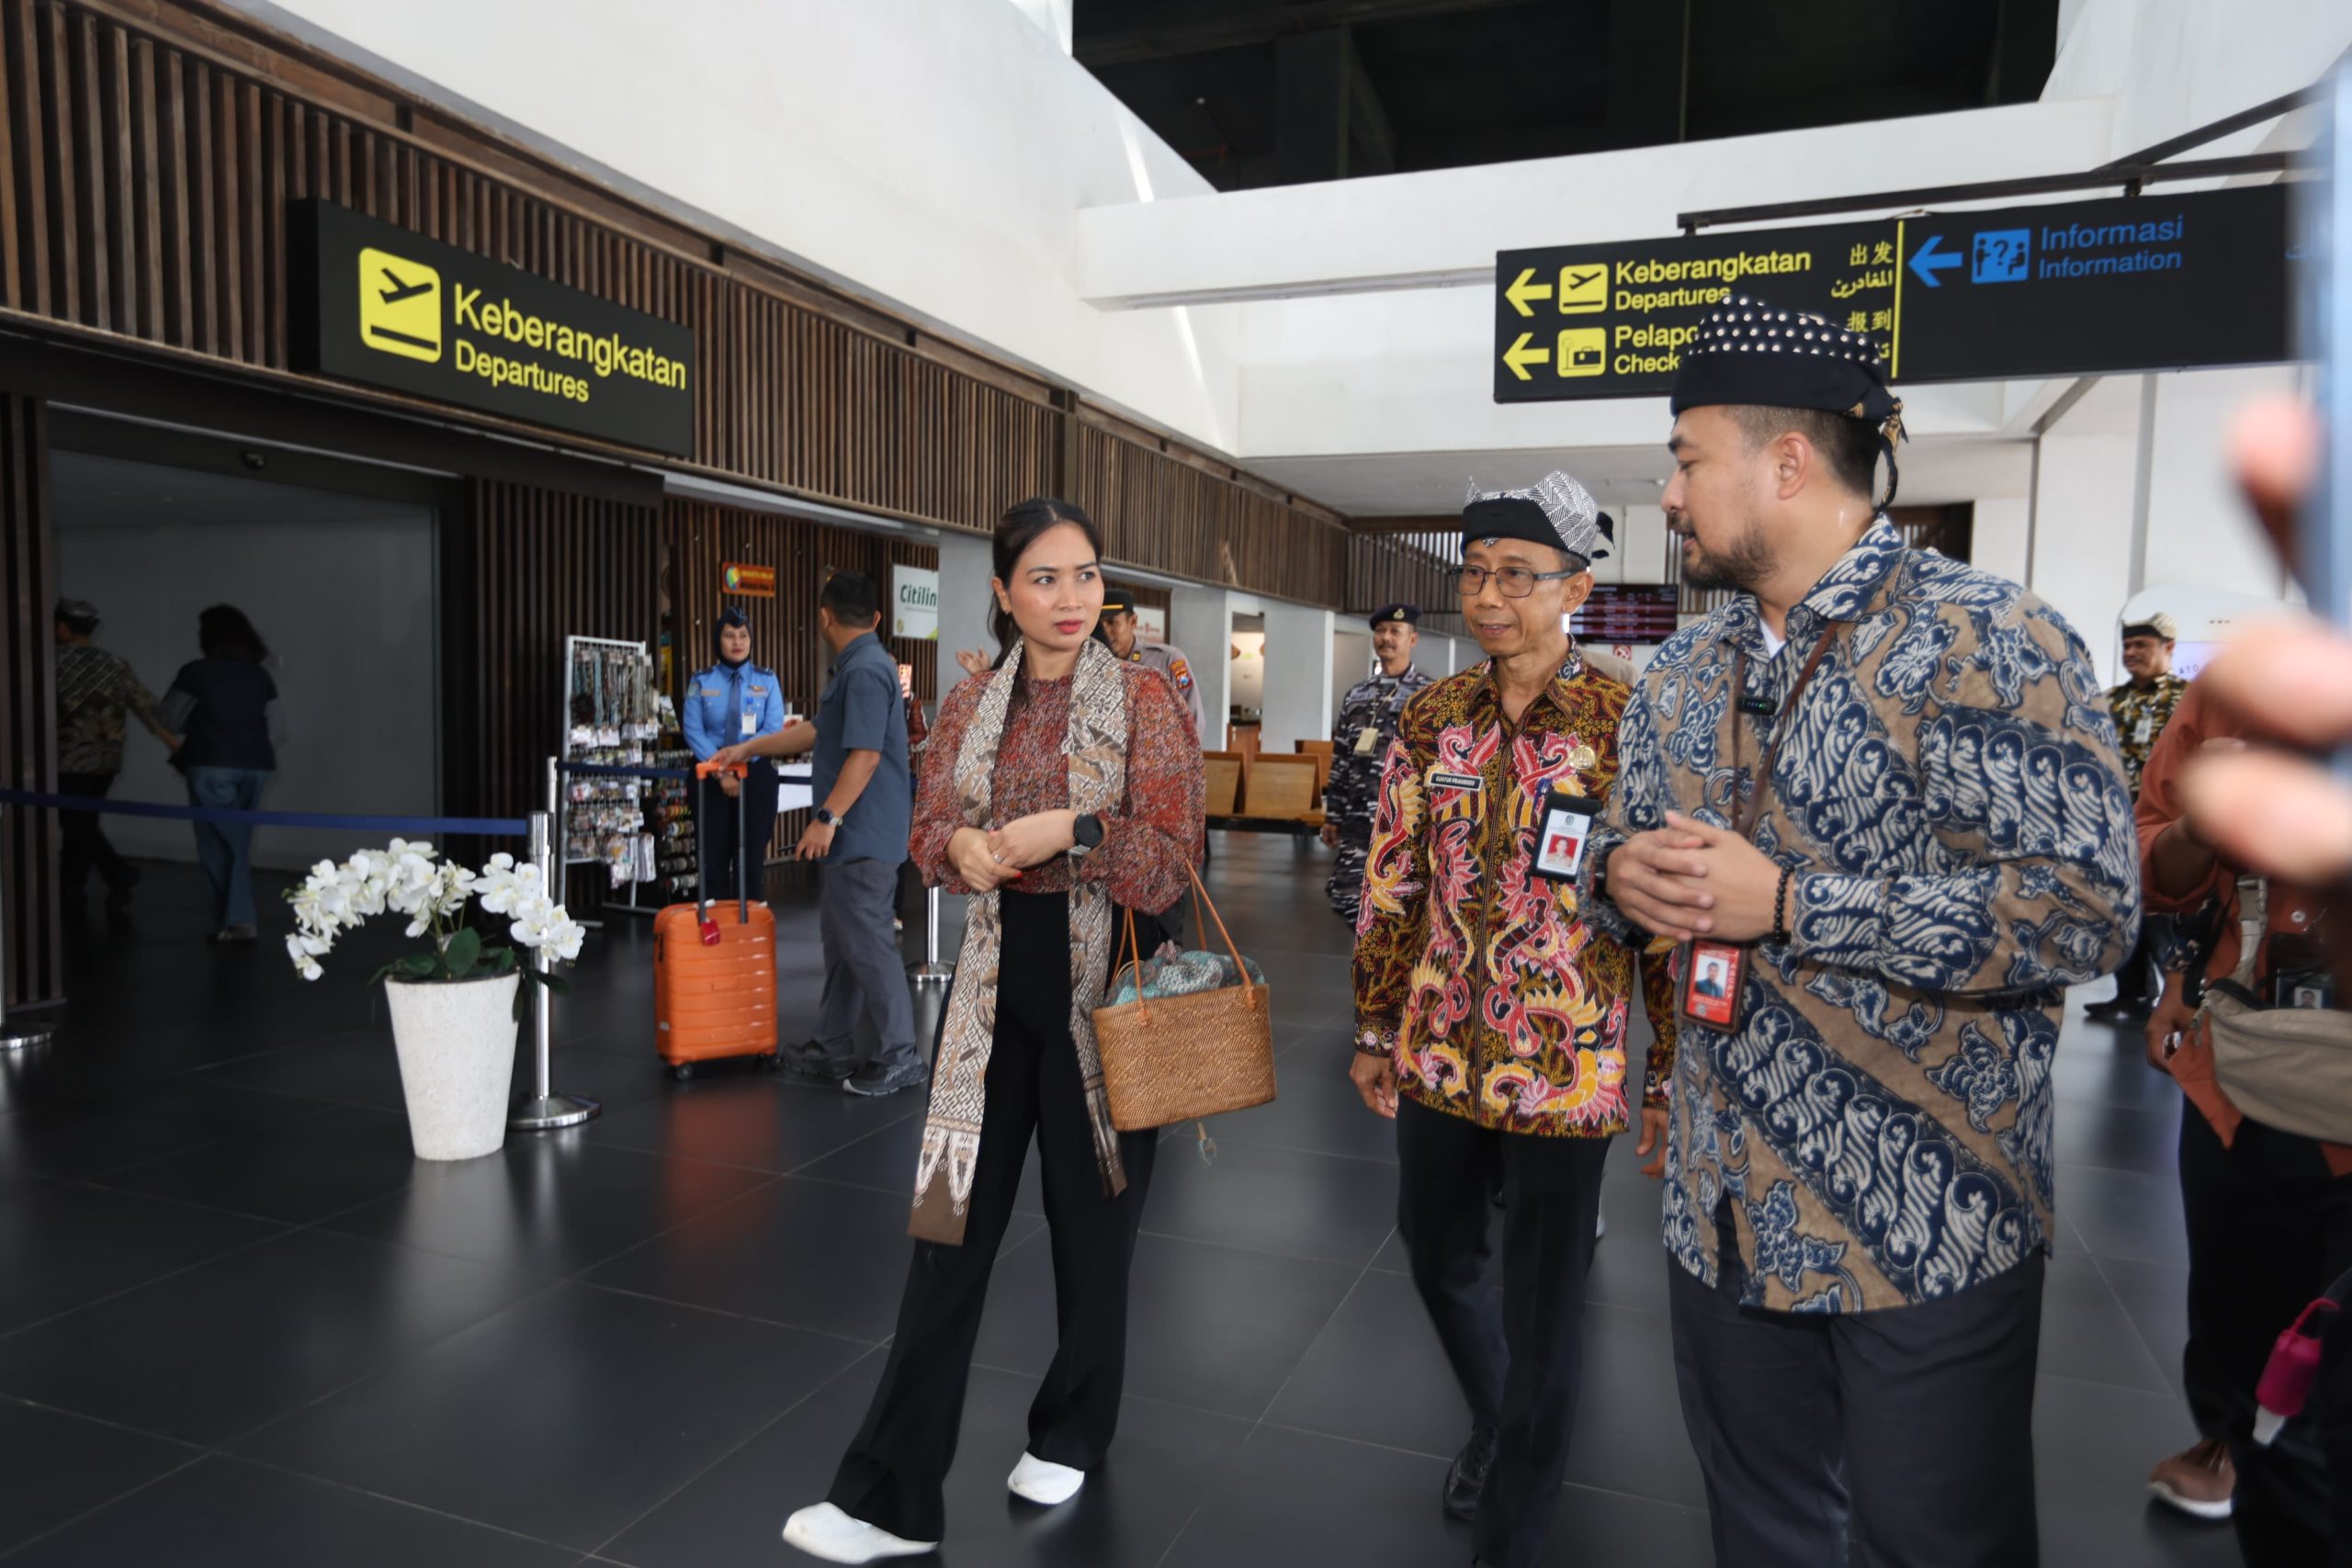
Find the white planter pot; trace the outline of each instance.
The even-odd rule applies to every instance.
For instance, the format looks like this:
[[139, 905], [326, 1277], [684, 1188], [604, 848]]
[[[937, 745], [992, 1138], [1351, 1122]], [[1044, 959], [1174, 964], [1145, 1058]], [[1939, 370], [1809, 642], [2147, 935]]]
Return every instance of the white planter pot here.
[[415, 1156], [425, 1160], [463, 1160], [493, 1153], [503, 1145], [507, 1122], [517, 1029], [513, 1011], [519, 975], [456, 982], [385, 982]]

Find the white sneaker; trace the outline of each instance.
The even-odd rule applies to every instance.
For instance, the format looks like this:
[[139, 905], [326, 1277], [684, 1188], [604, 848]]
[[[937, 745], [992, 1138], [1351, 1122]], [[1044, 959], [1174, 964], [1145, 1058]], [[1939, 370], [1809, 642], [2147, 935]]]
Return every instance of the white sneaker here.
[[1033, 1503], [1047, 1506], [1058, 1506], [1075, 1496], [1083, 1486], [1086, 1477], [1083, 1471], [1039, 1460], [1025, 1451], [1008, 1478], [1008, 1487], [1014, 1495]]
[[884, 1559], [921, 1555], [936, 1551], [938, 1542], [911, 1542], [853, 1517], [829, 1502], [797, 1510], [786, 1522], [781, 1535], [786, 1543], [821, 1560], [836, 1563], [861, 1564]]

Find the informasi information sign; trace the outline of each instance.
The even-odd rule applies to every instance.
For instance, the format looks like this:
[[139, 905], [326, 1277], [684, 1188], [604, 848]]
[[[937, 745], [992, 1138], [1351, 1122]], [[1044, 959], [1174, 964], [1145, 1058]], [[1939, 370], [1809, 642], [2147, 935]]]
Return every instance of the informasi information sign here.
[[1780, 309], [1810, 312], [1877, 342], [1897, 382], [1973, 380], [2278, 362], [2290, 357], [2287, 270], [2290, 246], [2285, 186], [2278, 185], [1595, 245], [1501, 252], [1498, 254], [1494, 383], [1497, 402], [1660, 395], [1668, 390], [1682, 350], [1714, 305], [1736, 293], [1760, 297]]
[[293, 205], [293, 355], [296, 368], [374, 385], [544, 426], [683, 457], [691, 453], [696, 371], [692, 331], [327, 202], [308, 199]]

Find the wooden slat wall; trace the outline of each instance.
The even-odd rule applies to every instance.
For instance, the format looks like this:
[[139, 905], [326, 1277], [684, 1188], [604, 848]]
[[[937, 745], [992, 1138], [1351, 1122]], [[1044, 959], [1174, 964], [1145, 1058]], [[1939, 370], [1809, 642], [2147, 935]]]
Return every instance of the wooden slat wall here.
[[[931, 545], [718, 504], [673, 500], [663, 507], [662, 536], [677, 637], [673, 701], [682, 695], [685, 675], [710, 663], [712, 627], [719, 609], [730, 603], [741, 608], [753, 625], [753, 661], [776, 671], [786, 699], [802, 714], [814, 713], [830, 660], [817, 630], [818, 592], [833, 570], [861, 570], [876, 578], [888, 607], [890, 568], [895, 564], [937, 570], [938, 550]], [[774, 600], [729, 598], [722, 591], [721, 569], [728, 560], [773, 567], [778, 575]], [[936, 700], [934, 643], [886, 637], [894, 660], [912, 665], [916, 698], [927, 704]]]
[[[51, 793], [56, 785], [55, 652], [53, 636], [54, 564], [48, 502], [45, 405], [34, 400], [0, 396], [0, 575], [6, 591], [0, 602], [0, 785]], [[57, 1000], [64, 996], [55, 812], [0, 807], [0, 920], [5, 920], [6, 943], [0, 954], [9, 1007]]]
[[[1074, 473], [1080, 500], [1114, 533], [1114, 560], [1320, 603], [1337, 603], [1345, 589], [1346, 530], [1337, 519], [1257, 486], [1175, 443], [1142, 438], [1039, 381], [922, 341], [916, 329], [841, 305], [818, 309], [812, 287], [729, 256], [724, 246], [481, 141], [458, 155], [431, 141], [463, 143], [461, 130], [423, 118], [413, 134], [360, 115], [384, 112], [383, 99], [236, 31], [233, 17], [157, 4], [158, 28], [135, 26], [76, 0], [0, 0], [0, 307], [250, 367], [288, 369], [287, 202], [318, 196], [690, 328], [700, 363], [693, 466], [819, 497], [956, 527], [985, 530], [1014, 501], [1060, 491]], [[492, 163], [525, 173], [532, 190], [488, 171]], [[167, 27], [206, 41], [202, 50], [174, 39]]]
[[1357, 535], [1349, 536], [1345, 591], [1340, 608], [1351, 613], [1367, 613], [1400, 601], [1414, 604], [1429, 615], [1452, 615], [1458, 609], [1450, 564], [1431, 549], [1408, 536]]
[[1114, 565], [1134, 564], [1209, 581], [1324, 604], [1337, 603], [1345, 586], [1351, 536], [1344, 525], [1325, 514], [1276, 499], [1238, 479], [1221, 477], [1182, 456], [1091, 423], [1080, 425], [1077, 502], [1104, 528], [1106, 558]]
[[445, 765], [445, 804], [455, 816], [522, 816], [543, 807], [546, 758], [556, 753], [563, 736], [564, 637], [575, 635], [645, 640], [650, 650], [659, 623], [659, 510], [653, 506], [503, 483], [475, 483], [464, 548], [473, 587], [469, 604], [445, 603], [443, 614], [467, 623], [450, 646], [465, 650], [449, 673], [458, 685], [446, 688], [445, 736], [464, 738], [473, 756]]

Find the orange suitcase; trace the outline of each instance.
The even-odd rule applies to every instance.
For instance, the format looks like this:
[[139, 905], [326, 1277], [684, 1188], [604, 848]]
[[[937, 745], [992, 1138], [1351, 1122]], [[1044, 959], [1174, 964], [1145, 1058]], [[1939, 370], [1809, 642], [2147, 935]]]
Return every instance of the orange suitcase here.
[[[743, 897], [714, 906], [709, 900], [707, 866], [699, 863], [702, 834], [697, 830], [699, 903], [668, 906], [657, 915], [654, 926], [658, 1052], [677, 1080], [690, 1079], [697, 1061], [758, 1055], [771, 1067], [778, 1064], [775, 917], [768, 905]], [[747, 891], [750, 846], [743, 843], [739, 815], [739, 891]], [[696, 771], [706, 775], [715, 770], [705, 764]]]

